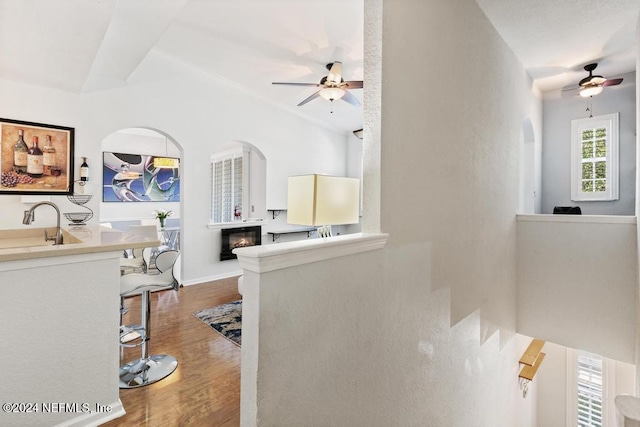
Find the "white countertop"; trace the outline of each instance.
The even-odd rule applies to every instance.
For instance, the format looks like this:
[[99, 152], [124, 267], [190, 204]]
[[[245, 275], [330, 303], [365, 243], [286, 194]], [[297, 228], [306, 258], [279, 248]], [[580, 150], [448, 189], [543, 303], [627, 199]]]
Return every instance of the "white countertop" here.
[[[130, 233], [99, 226], [87, 226], [83, 227], [62, 227], [63, 233], [63, 245], [53, 245], [49, 242], [44, 243], [44, 228], [24, 228], [8, 230], [0, 230], [0, 262], [81, 254], [105, 252], [147, 247], [160, 245], [160, 241], [142, 235]], [[50, 236], [55, 233], [55, 228], [48, 228]]]

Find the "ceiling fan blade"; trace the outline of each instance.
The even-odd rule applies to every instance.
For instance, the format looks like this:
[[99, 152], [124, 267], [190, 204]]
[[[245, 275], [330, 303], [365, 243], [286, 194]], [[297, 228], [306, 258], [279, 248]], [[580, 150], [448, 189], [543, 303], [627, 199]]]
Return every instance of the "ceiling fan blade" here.
[[602, 83], [602, 86], [612, 86], [619, 85], [623, 80], [622, 78], [619, 78], [615, 79], [609, 79]]
[[562, 89], [561, 92], [561, 98], [569, 98], [577, 96], [579, 95], [578, 89], [580, 89], [580, 87], [573, 86], [571, 87], [567, 87]]
[[297, 105], [297, 106], [301, 106], [319, 97], [320, 95], [319, 96], [320, 91], [318, 91], [308, 97]]
[[337, 61], [335, 61], [332, 65], [329, 71], [329, 73], [327, 77], [327, 81], [330, 82], [337, 84], [341, 83], [342, 79], [342, 66], [341, 62]]
[[286, 82], [272, 82], [272, 84], [277, 85], [284, 85], [303, 86], [311, 86], [320, 87], [321, 85], [317, 83], [304, 83]]
[[361, 105], [357, 98], [356, 98], [347, 90], [345, 90], [345, 92], [341, 99], [350, 104], [354, 106], [359, 106]]
[[581, 88], [581, 86], [573, 84], [571, 85], [566, 86], [561, 89], [563, 91], [573, 91]]
[[363, 88], [363, 81], [345, 81], [339, 86], [341, 87], [345, 87], [349, 89], [356, 89]]

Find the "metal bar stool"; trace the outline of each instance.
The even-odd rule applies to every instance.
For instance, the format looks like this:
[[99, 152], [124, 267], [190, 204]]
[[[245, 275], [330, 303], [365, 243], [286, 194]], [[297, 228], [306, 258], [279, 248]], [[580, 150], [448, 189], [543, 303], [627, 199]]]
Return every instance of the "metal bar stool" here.
[[[120, 337], [121, 345], [130, 346], [141, 346], [141, 358], [131, 361], [120, 367], [120, 388], [134, 388], [148, 385], [158, 381], [173, 373], [179, 363], [175, 357], [163, 354], [155, 355], [149, 355], [149, 349], [151, 309], [150, 292], [169, 289], [179, 290], [179, 286], [177, 274], [179, 270], [180, 252], [171, 250], [160, 253], [156, 258], [156, 265], [160, 273], [155, 275], [143, 274], [130, 274], [122, 276], [120, 281], [121, 287], [120, 295], [123, 297], [141, 294], [141, 325], [130, 328], [122, 327]], [[140, 336], [139, 342], [133, 345], [124, 343], [122, 338], [136, 331]]]

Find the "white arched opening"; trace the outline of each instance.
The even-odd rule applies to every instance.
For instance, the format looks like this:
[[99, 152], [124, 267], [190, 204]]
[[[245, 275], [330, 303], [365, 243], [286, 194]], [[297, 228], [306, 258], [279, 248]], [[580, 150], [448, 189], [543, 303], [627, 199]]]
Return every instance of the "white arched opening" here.
[[[220, 160], [229, 156], [242, 157], [243, 183], [241, 208], [238, 212], [242, 220], [261, 219], [265, 219], [267, 214], [266, 201], [267, 176], [266, 163], [266, 159], [262, 151], [253, 144], [248, 142], [235, 140], [227, 143], [222, 148], [211, 153], [212, 173], [212, 187], [215, 180], [215, 164]], [[224, 222], [216, 220], [213, 213], [215, 209], [214, 203], [215, 195], [212, 193], [212, 206], [211, 223]]]
[[[182, 148], [166, 134], [161, 131], [145, 128], [128, 128], [114, 132], [103, 139], [101, 146], [103, 154], [101, 169], [94, 172], [95, 180], [102, 183], [100, 194], [101, 199], [100, 214], [100, 222], [110, 222], [116, 228], [125, 230], [132, 224], [155, 219], [154, 210], [172, 211], [167, 224], [180, 226], [181, 194]], [[154, 158], [171, 158], [178, 159], [178, 167], [161, 167], [153, 162]]]

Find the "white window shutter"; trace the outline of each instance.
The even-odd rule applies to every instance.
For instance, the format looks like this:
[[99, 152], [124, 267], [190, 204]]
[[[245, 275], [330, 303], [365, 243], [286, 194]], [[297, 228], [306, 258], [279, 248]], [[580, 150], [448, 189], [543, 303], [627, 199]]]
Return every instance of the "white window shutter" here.
[[578, 352], [577, 369], [577, 426], [582, 427], [603, 427], [603, 360], [601, 356], [582, 351]]

